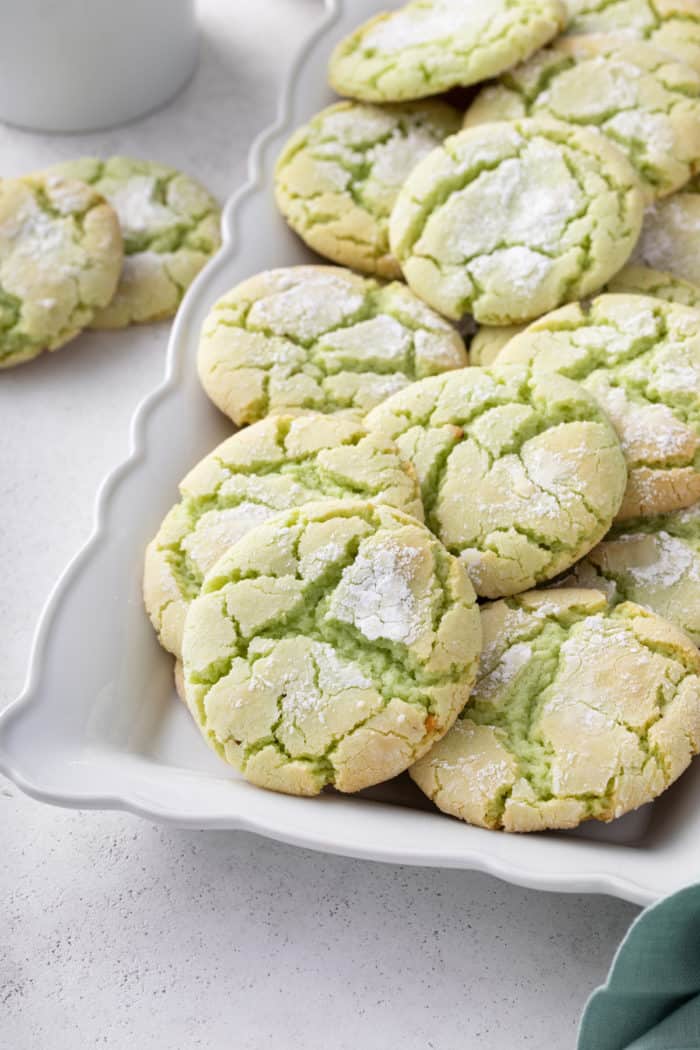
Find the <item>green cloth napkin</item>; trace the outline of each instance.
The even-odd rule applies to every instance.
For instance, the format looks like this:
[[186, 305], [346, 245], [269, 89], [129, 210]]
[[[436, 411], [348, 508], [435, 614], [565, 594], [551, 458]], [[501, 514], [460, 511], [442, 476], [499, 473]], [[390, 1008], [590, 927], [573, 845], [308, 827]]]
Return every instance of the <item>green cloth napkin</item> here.
[[686, 888], [666, 898], [642, 912], [632, 925], [617, 952], [605, 984], [595, 991], [585, 1007], [579, 1031], [578, 1050], [700, 1050], [700, 883]]

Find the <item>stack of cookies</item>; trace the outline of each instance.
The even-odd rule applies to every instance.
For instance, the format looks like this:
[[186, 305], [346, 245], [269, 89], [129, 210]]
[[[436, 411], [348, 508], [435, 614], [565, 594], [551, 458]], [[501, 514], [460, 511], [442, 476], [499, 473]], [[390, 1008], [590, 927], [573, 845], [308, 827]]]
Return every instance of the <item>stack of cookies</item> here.
[[164, 165], [122, 157], [107, 159], [87, 158], [58, 165], [47, 171], [18, 178], [0, 180], [0, 369], [11, 367], [63, 346], [86, 328], [117, 328], [164, 319], [174, 315], [187, 287], [220, 244], [219, 207], [206, 190], [195, 180]]
[[209, 745], [257, 786], [300, 795], [357, 791], [406, 771], [442, 811], [483, 827], [519, 831], [574, 827], [585, 819], [611, 820], [659, 795], [684, 771], [700, 746], [700, 334], [700, 6], [684, 0], [621, 2], [538, 0], [420, 0], [359, 27], [330, 56], [330, 83], [345, 99], [316, 115], [289, 140], [277, 163], [274, 196], [286, 221], [328, 264], [275, 269], [251, 277], [214, 304], [202, 330], [198, 363], [204, 391], [239, 429], [190, 472], [146, 555], [145, 603], [163, 646], [175, 655], [179, 690]]

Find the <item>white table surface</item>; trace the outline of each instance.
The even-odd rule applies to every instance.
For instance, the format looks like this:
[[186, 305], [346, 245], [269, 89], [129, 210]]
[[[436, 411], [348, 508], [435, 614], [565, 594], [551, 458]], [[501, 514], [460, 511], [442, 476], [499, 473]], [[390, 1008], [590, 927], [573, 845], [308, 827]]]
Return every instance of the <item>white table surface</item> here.
[[[127, 815], [55, 810], [25, 798], [7, 781], [0, 783], [0, 1050], [124, 1050], [132, 1043], [141, 1050], [256, 1049], [400, 1050], [514, 1050], [521, 1047], [573, 1050], [578, 1014], [589, 992], [603, 979], [612, 955], [637, 909], [607, 897], [551, 895], [527, 891], [472, 873], [399, 868], [312, 854], [239, 833], [181, 831], [157, 827]], [[7, 373], [0, 379], [0, 547], [4, 569], [0, 589], [0, 704], [21, 690], [35, 624], [50, 587], [65, 563], [89, 534], [96, 486], [128, 450], [128, 422], [138, 402], [163, 373], [168, 324], [81, 336], [71, 347]], [[86, 153], [124, 152], [160, 160], [197, 174], [222, 199], [243, 180], [248, 143], [271, 118], [284, 65], [320, 14], [320, 0], [202, 0], [203, 59], [192, 83], [168, 107], [132, 125], [90, 135], [50, 136], [0, 127], [0, 173], [13, 174]], [[61, 377], [67, 353], [81, 359], [80, 378], [68, 386]]]

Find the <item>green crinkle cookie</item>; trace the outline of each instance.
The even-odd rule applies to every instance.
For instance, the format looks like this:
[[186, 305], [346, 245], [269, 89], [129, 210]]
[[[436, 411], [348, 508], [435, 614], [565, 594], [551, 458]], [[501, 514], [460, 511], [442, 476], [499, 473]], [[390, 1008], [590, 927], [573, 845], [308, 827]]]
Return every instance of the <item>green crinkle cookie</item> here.
[[696, 645], [700, 646], [700, 502], [692, 507], [656, 517], [627, 521], [613, 528], [603, 542], [573, 568], [563, 584], [597, 588], [604, 591], [611, 602], [631, 600], [652, 610], [684, 630]]
[[116, 213], [95, 190], [74, 179], [48, 174], [36, 174], [20, 178], [0, 180], [0, 368], [10, 367], [35, 357], [45, 350], [55, 350], [77, 335], [110, 300], [117, 285], [123, 257], [122, 239]]
[[641, 234], [633, 256], [633, 261], [671, 274], [700, 288], [700, 179], [696, 177], [684, 187], [683, 191], [657, 202], [646, 210]]
[[144, 580], [145, 605], [164, 648], [180, 655], [183, 624], [190, 603], [199, 593], [203, 578], [226, 549], [252, 529], [256, 529], [276, 513], [306, 502], [355, 496], [394, 506], [422, 520], [423, 514], [418, 483], [413, 468], [401, 458], [394, 443], [369, 432], [354, 419], [312, 415], [301, 417], [272, 416], [228, 438], [195, 466], [180, 484], [181, 500], [168, 513], [146, 553]]
[[688, 506], [700, 499], [700, 314], [697, 310], [643, 295], [601, 295], [587, 303], [573, 304], [544, 316], [511, 340], [498, 356], [498, 365], [519, 363], [531, 367], [536, 374], [557, 373], [581, 382], [603, 407], [616, 427], [627, 461], [629, 480], [619, 519], [653, 515]]
[[570, 19], [567, 31], [572, 34], [612, 33], [626, 37], [645, 40], [700, 72], [700, 9], [697, 0], [564, 0]]
[[466, 563], [477, 593], [490, 598], [513, 594], [551, 578], [581, 557], [605, 535], [621, 502], [626, 480], [625, 461], [613, 429], [595, 401], [580, 385], [552, 374], [533, 375], [527, 367], [469, 368], [412, 385], [373, 410], [365, 420], [369, 429], [395, 441], [406, 458], [414, 464], [420, 480], [427, 524], [450, 550]]
[[411, 105], [379, 107], [343, 101], [320, 112], [294, 134], [281, 153], [275, 169], [275, 198], [289, 224], [313, 250], [334, 262], [386, 278], [401, 277], [400, 267], [389, 251], [388, 219], [399, 189], [414, 166], [446, 138], [460, 129], [461, 113], [446, 103], [430, 101]]
[[451, 137], [412, 171], [399, 195], [390, 220], [390, 244], [412, 289], [442, 314], [457, 319], [470, 312], [479, 323], [497, 325], [518, 323], [536, 317], [558, 305], [598, 290], [627, 261], [638, 237], [642, 222], [643, 192], [630, 163], [610, 141], [592, 128], [580, 128], [542, 119], [476, 125]]
[[482, 607], [484, 646], [477, 682], [468, 705], [449, 733], [409, 771], [413, 779], [440, 809], [472, 824], [514, 832], [574, 827], [588, 818], [609, 821], [654, 799], [682, 774], [700, 748], [700, 654], [684, 634], [665, 620], [629, 601], [612, 609], [598, 590], [572, 589], [534, 591]]
[[700, 74], [662, 51], [640, 42], [628, 43], [616, 36], [565, 37], [533, 57], [529, 62], [505, 74], [497, 85], [482, 90], [466, 114], [465, 126], [470, 127], [486, 121], [519, 119], [525, 117], [546, 117], [598, 129], [625, 152], [652, 198], [664, 196], [681, 187], [700, 166]]
[[220, 244], [220, 209], [209, 193], [195, 180], [171, 168], [151, 162], [116, 156], [105, 161], [95, 158], [85, 158], [55, 166], [52, 171], [79, 179], [91, 185], [108, 200], [117, 212], [124, 237], [125, 259], [117, 290], [111, 302], [90, 323], [93, 328], [116, 328], [163, 319], [174, 315], [188, 286]]
[[386, 102], [420, 98], [436, 94], [458, 85], [468, 85], [494, 76], [529, 56], [558, 33], [565, 25], [565, 10], [558, 0], [473, 0], [415, 0], [397, 11], [378, 15], [361, 26], [337, 45], [331, 57], [329, 71], [330, 84], [341, 94], [368, 101]]
[[280, 514], [236, 543], [211, 570], [187, 616], [183, 646], [186, 701], [207, 742], [253, 784], [296, 795], [315, 795], [329, 784], [344, 792], [353, 792], [401, 773], [447, 731], [469, 697], [481, 646], [481, 626], [475, 596], [464, 568], [420, 522], [394, 509], [359, 500], [308, 505]]
[[401, 283], [384, 284], [340, 268], [301, 266], [263, 272], [235, 287], [214, 305], [205, 321], [199, 347], [198, 366], [203, 387], [215, 404], [237, 424], [246, 424], [274, 412], [363, 413], [393, 393], [420, 378], [464, 366], [468, 361], [463, 341], [453, 327], [428, 308]]

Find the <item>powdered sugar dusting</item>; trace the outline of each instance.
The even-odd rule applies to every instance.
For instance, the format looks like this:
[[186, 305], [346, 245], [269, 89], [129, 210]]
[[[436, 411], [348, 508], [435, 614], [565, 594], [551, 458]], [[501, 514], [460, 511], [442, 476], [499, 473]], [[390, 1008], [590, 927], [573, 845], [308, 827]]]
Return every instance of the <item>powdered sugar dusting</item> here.
[[330, 541], [304, 555], [300, 560], [299, 569], [302, 576], [307, 579], [315, 579], [323, 573], [327, 567], [339, 561], [345, 551], [338, 542]]
[[614, 422], [624, 452], [629, 460], [655, 460], [660, 463], [686, 452], [690, 432], [688, 427], [676, 417], [668, 406], [663, 404], [642, 404], [629, 402], [623, 388], [610, 386], [605, 382], [585, 383]]
[[363, 689], [372, 688], [373, 683], [356, 663], [338, 656], [332, 647], [324, 643], [313, 642], [312, 652], [318, 668], [319, 676], [319, 684], [322, 691], [329, 695], [334, 695], [346, 689]]
[[644, 143], [646, 153], [651, 157], [664, 157], [674, 149], [675, 143], [675, 136], [670, 122], [664, 115], [634, 110], [627, 110], [617, 114], [605, 123], [605, 132], [612, 132], [624, 139]]
[[[663, 531], [657, 534], [654, 546], [656, 559], [646, 564], [630, 564], [625, 571], [638, 586], [669, 587], [678, 583], [685, 577], [700, 583], [700, 560], [687, 544]], [[619, 540], [637, 539], [637, 536], [623, 537]]]
[[530, 644], [522, 642], [511, 646], [504, 652], [495, 668], [488, 674], [478, 680], [473, 692], [473, 699], [490, 699], [496, 694], [506, 690], [513, 682], [521, 669], [528, 665], [532, 657], [532, 649]]
[[75, 247], [70, 230], [70, 218], [58, 219], [47, 214], [38, 207], [19, 217], [16, 228], [12, 231], [12, 224], [8, 223], [4, 232], [14, 241], [13, 254], [18, 258], [29, 258], [34, 265], [49, 272], [54, 272], [58, 269], [61, 275], [76, 275], [80, 272], [78, 266], [68, 260], [75, 258]]
[[380, 314], [375, 317], [340, 330], [329, 333], [321, 339], [321, 349], [342, 352], [351, 352], [354, 358], [360, 360], [366, 357], [370, 360], [379, 359], [402, 366], [411, 344], [411, 332], [396, 319], [386, 314]]
[[480, 0], [432, 0], [431, 4], [409, 5], [389, 18], [377, 24], [364, 34], [363, 41], [365, 49], [377, 49], [390, 54], [406, 48], [418, 47], [442, 41], [446, 42], [462, 36], [473, 37], [473, 45], [477, 45], [479, 35], [505, 5], [502, 0], [486, 5]]
[[359, 310], [363, 303], [363, 295], [347, 281], [335, 275], [324, 273], [311, 274], [307, 271], [295, 285], [258, 299], [251, 308], [248, 315], [248, 326], [253, 329], [258, 328], [266, 329], [277, 335], [294, 337], [306, 341], [314, 340], [321, 334], [342, 323], [346, 318]]
[[505, 281], [506, 287], [511, 288], [519, 300], [533, 296], [551, 271], [553, 264], [552, 260], [525, 246], [516, 246], [494, 251], [490, 255], [478, 257], [470, 262], [470, 268], [476, 279], [482, 285], [489, 285], [495, 280]]
[[358, 554], [353, 564], [344, 570], [342, 578], [332, 597], [329, 612], [334, 619], [354, 625], [368, 640], [385, 639], [407, 645], [414, 644], [431, 624], [430, 596], [416, 596], [411, 585], [416, 571], [419, 552], [413, 548], [400, 546], [389, 539], [381, 543], [367, 544]]
[[397, 132], [386, 143], [378, 143], [368, 151], [367, 158], [372, 167], [371, 177], [386, 186], [398, 189], [418, 162], [434, 149], [440, 140], [426, 128], [411, 128], [405, 136]]
[[265, 506], [249, 502], [244, 502], [234, 507], [207, 512], [199, 520], [195, 529], [183, 539], [181, 546], [192, 558], [202, 573], [206, 573], [226, 550], [253, 528], [270, 518], [274, 511]]
[[175, 223], [178, 219], [171, 210], [155, 199], [156, 180], [153, 176], [141, 175], [133, 175], [122, 185], [109, 192], [110, 202], [117, 212], [125, 236], [142, 233], [155, 229], [161, 229]]
[[[321, 725], [325, 724], [325, 708], [339, 694], [349, 689], [371, 689], [373, 684], [357, 664], [339, 656], [329, 644], [303, 638], [300, 642], [300, 658], [284, 664], [280, 675], [279, 664], [275, 665], [276, 675], [270, 672], [268, 663], [263, 659], [253, 664], [252, 687], [260, 687], [279, 694], [283, 717], [287, 723], [297, 724], [311, 717], [318, 721]], [[265, 648], [256, 647], [255, 652], [274, 653], [274, 641]]]

